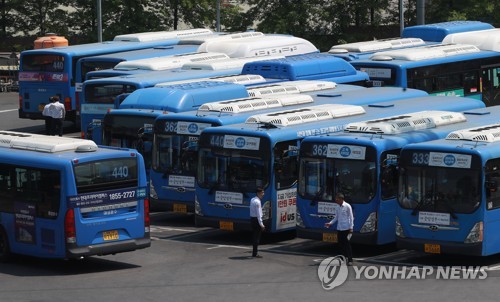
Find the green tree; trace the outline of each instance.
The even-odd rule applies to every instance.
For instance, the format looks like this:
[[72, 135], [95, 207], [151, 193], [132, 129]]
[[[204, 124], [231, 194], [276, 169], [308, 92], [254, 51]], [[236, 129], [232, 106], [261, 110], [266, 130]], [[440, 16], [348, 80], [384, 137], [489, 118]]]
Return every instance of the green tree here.
[[42, 36], [49, 32], [54, 32], [58, 34], [65, 35], [68, 33], [68, 14], [67, 10], [62, 9], [65, 3], [63, 0], [33, 0], [29, 1], [21, 0], [12, 0], [12, 20], [16, 27], [16, 31], [28, 36], [34, 35]]

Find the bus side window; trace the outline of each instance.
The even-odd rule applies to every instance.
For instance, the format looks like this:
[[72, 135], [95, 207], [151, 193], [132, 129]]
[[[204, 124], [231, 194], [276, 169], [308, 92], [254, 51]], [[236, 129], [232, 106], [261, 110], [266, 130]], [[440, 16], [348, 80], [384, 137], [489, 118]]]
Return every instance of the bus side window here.
[[298, 170], [299, 166], [298, 161], [297, 141], [286, 141], [277, 144], [274, 148], [274, 168], [276, 187], [277, 189], [288, 188], [294, 185], [297, 181]]
[[15, 191], [14, 188], [14, 178], [12, 174], [12, 169], [7, 165], [2, 164], [0, 167], [0, 212], [8, 212], [12, 213], [14, 210]]

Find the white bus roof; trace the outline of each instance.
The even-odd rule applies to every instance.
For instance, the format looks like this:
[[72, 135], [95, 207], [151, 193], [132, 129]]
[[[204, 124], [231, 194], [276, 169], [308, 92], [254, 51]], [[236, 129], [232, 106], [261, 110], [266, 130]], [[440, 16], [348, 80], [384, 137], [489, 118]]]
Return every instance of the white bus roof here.
[[182, 54], [170, 56], [158, 57], [120, 62], [112, 69], [117, 70], [152, 70], [150, 71], [164, 70], [177, 68], [181, 68], [184, 64], [194, 62], [203, 62], [219, 60], [224, 59], [229, 59], [229, 56], [223, 53], [185, 53], [187, 54]]
[[113, 41], [132, 42], [146, 42], [163, 40], [172, 39], [179, 39], [187, 37], [191, 37], [196, 36], [214, 34], [210, 29], [200, 28], [195, 29], [182, 30], [170, 31], [165, 31], [149, 32], [126, 34], [122, 35], [118, 35], [114, 37]]
[[295, 55], [318, 52], [318, 49], [310, 42], [301, 38], [289, 36], [272, 35], [274, 36], [265, 36], [253, 38], [237, 40], [215, 41], [214, 42], [208, 41], [199, 46], [198, 51], [211, 52], [223, 52], [227, 54], [231, 57], [245, 57], [264, 56], [277, 55], [288, 56]]
[[282, 94], [292, 94], [325, 90], [328, 89], [335, 89], [337, 85], [335, 82], [322, 81], [318, 80], [301, 80], [297, 81], [290, 81], [286, 82], [274, 83], [269, 85], [257, 86], [248, 88], [248, 94], [253, 97], [265, 97], [269, 95]]
[[473, 45], [459, 44], [449, 44], [445, 45], [441, 44], [437, 45], [422, 47], [401, 49], [389, 51], [378, 52], [372, 55], [371, 59], [375, 61], [403, 60], [408, 61], [415, 61], [446, 57], [451, 56], [463, 54], [480, 52], [479, 48]]
[[203, 111], [229, 112], [236, 113], [252, 111], [273, 108], [285, 107], [290, 106], [309, 103], [313, 103], [314, 101], [311, 95], [295, 94], [293, 95], [280, 95], [264, 98], [241, 98], [223, 101], [206, 103], [200, 106], [198, 110]]
[[180, 84], [184, 84], [198, 82], [210, 81], [231, 83], [244, 85], [264, 83], [267, 81], [263, 76], [259, 75], [251, 74], [244, 74], [240, 75], [217, 76], [204, 78], [191, 79], [178, 81], [160, 83], [155, 85], [155, 87], [162, 87]]
[[368, 52], [372, 52], [384, 50], [403, 48], [409, 47], [422, 46], [426, 44], [425, 41], [419, 38], [395, 38], [391, 39], [388, 39], [359, 42], [343, 44], [336, 45], [332, 46], [328, 52], [334, 54], [353, 52], [362, 53]]
[[445, 138], [448, 140], [461, 140], [481, 142], [496, 142], [500, 141], [500, 124], [493, 124], [484, 126], [460, 130], [452, 132]]
[[461, 122], [465, 122], [467, 120], [464, 113], [443, 111], [421, 111], [408, 114], [400, 115], [362, 122], [351, 123], [346, 126], [345, 132], [367, 133], [380, 134], [395, 134], [426, 129], [435, 128]]
[[448, 35], [443, 39], [443, 43], [454, 44], [467, 44], [474, 45], [480, 49], [483, 50], [500, 52], [500, 29], [492, 29], [488, 30], [484, 30], [468, 32], [458, 33]]
[[189, 70], [219, 70], [238, 69], [242, 69], [245, 64], [250, 62], [259, 61], [278, 59], [283, 59], [285, 56], [266, 56], [264, 57], [260, 57], [232, 58], [208, 62], [188, 63], [183, 65], [182, 69]]
[[319, 105], [306, 108], [263, 114], [255, 115], [248, 118], [244, 123], [264, 123], [282, 127], [306, 123], [323, 120], [363, 114], [366, 112], [362, 106], [338, 104], [329, 104], [327, 105]]
[[260, 32], [240, 32], [242, 33], [220, 34], [215, 34], [207, 35], [192, 37], [185, 37], [181, 38], [181, 44], [191, 44], [200, 45], [206, 42], [215, 42], [228, 40], [245, 39], [259, 37], [264, 36], [264, 33]]
[[42, 135], [9, 131], [0, 131], [0, 147], [14, 149], [18, 149], [48, 153], [53, 153], [66, 151], [87, 152], [97, 150], [97, 146], [93, 141], [80, 139], [63, 137]]

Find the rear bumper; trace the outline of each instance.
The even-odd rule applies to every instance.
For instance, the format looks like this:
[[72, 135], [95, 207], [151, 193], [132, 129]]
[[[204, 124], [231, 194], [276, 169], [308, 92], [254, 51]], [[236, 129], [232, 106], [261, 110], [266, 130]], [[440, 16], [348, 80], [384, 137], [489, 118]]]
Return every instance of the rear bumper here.
[[68, 246], [67, 251], [67, 258], [77, 258], [96, 255], [100, 256], [105, 255], [132, 251], [145, 248], [150, 247], [151, 243], [149, 236], [147, 238], [133, 239], [131, 240], [112, 242], [95, 245], [83, 246]]

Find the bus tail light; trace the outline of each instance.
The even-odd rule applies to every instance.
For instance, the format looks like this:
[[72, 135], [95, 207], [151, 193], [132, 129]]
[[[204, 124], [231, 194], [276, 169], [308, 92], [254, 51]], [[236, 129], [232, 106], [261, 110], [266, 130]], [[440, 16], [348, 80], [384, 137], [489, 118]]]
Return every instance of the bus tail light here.
[[144, 200], [144, 221], [145, 233], [150, 233], [150, 207], [149, 200], [150, 199], [146, 198]]
[[20, 93], [18, 97], [19, 105], [19, 109], [21, 109], [22, 111], [23, 107], [22, 105], [23, 99], [21, 95]]
[[377, 214], [376, 212], [372, 212], [368, 217], [363, 225], [360, 230], [360, 233], [366, 233], [375, 232], [377, 229]]
[[475, 224], [469, 233], [464, 242], [465, 243], [473, 243], [482, 242], [483, 240], [483, 222], [481, 221]]
[[66, 111], [70, 111], [72, 110], [71, 105], [71, 98], [69, 97], [65, 97], [64, 102], [65, 109]]
[[76, 233], [75, 218], [74, 209], [70, 209], [66, 211], [65, 220], [65, 233], [66, 243], [67, 243], [71, 244], [76, 243]]

